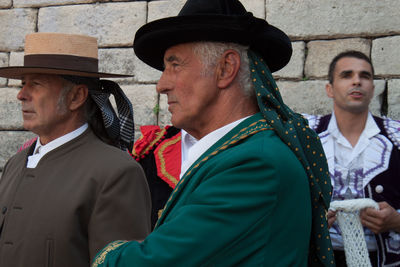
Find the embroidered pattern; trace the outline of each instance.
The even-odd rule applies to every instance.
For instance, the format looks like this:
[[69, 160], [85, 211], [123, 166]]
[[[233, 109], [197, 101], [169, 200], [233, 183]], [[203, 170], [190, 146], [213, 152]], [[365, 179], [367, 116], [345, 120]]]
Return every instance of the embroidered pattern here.
[[97, 255], [95, 260], [93, 263], [92, 267], [96, 267], [100, 264], [103, 264], [106, 257], [108, 253], [114, 250], [124, 244], [128, 242], [128, 241], [117, 240], [109, 244]]
[[[163, 138], [167, 131], [167, 129], [166, 128], [162, 129], [162, 130], [149, 133], [143, 133], [141, 137], [135, 142], [132, 152], [132, 154], [135, 158], [139, 158], [147, 153]], [[150, 142], [146, 139], [150, 138], [147, 135], [151, 136], [151, 140]], [[150, 135], [154, 134], [155, 136], [154, 138]]]
[[400, 121], [394, 120], [384, 117], [383, 120], [384, 127], [387, 133], [389, 138], [398, 149], [400, 149]]
[[302, 114], [303, 117], [308, 120], [309, 127], [314, 130], [316, 130], [316, 129], [320, 123], [320, 120], [322, 116], [320, 115], [314, 115]]

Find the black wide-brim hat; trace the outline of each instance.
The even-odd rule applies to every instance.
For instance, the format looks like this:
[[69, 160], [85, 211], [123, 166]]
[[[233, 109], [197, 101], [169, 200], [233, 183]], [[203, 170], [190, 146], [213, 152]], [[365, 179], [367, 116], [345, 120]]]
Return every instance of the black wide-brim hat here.
[[284, 67], [289, 61], [292, 54], [292, 48], [290, 39], [284, 32], [269, 24], [264, 20], [253, 16], [252, 12], [248, 12], [238, 0], [187, 0], [177, 17], [170, 17], [154, 21], [144, 25], [136, 33], [133, 46], [136, 56], [147, 64], [154, 68], [162, 71], [164, 67], [163, 58], [166, 50], [171, 47], [183, 43], [207, 41], [218, 42], [227, 42], [236, 43], [249, 46], [251, 50], [258, 52], [266, 62], [272, 73]]
[[77, 76], [95, 78], [114, 78], [131, 77], [132, 75], [117, 74], [98, 72], [98, 50], [97, 39], [90, 36], [74, 34], [54, 33], [32, 33], [27, 35], [25, 39], [24, 62], [24, 66], [13, 66], [0, 68], [0, 77], [15, 79], [20, 79], [27, 74], [49, 74]]

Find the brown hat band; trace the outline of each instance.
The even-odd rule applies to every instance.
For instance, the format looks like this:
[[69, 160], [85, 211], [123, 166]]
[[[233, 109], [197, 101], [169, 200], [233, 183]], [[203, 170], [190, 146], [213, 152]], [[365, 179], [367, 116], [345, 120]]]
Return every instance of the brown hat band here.
[[98, 59], [94, 58], [84, 57], [69, 55], [45, 54], [35, 54], [30, 55], [24, 55], [24, 67], [38, 67], [43, 68], [62, 69], [79, 71], [86, 72], [98, 72]]

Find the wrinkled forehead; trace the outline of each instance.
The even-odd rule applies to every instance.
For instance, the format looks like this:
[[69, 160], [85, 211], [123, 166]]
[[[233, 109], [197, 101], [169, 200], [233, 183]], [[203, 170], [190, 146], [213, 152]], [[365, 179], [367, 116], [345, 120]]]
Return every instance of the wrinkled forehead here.
[[181, 44], [175, 45], [170, 47], [165, 51], [164, 56], [164, 61], [170, 57], [173, 56], [180, 58], [185, 57], [191, 56], [194, 54], [194, 50], [195, 44], [193, 43], [183, 43]]
[[24, 84], [30, 83], [32, 82], [40, 84], [41, 86], [45, 86], [53, 89], [54, 90], [58, 89], [62, 89], [68, 81], [63, 79], [62, 77], [58, 75], [49, 74], [31, 73], [33, 74], [24, 74], [21, 78], [21, 83]]

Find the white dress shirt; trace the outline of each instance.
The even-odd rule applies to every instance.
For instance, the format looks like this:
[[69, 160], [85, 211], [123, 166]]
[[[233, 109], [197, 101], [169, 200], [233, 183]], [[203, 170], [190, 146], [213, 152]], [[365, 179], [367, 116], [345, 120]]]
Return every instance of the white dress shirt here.
[[[334, 140], [333, 144], [334, 166], [335, 175], [332, 182], [333, 186], [333, 200], [360, 198], [365, 198], [364, 188], [371, 179], [364, 176], [365, 163], [371, 154], [368, 148], [374, 145], [374, 137], [380, 134], [380, 130], [370, 113], [368, 116], [365, 127], [357, 142], [357, 144], [353, 147], [345, 137], [341, 133], [338, 128], [334, 112], [328, 126], [327, 131]], [[340, 234], [337, 224], [334, 224], [330, 231], [333, 248], [343, 250], [343, 240]], [[373, 232], [364, 227], [367, 246], [369, 251], [377, 251], [377, 246]], [[389, 144], [391, 142], [387, 140]]]
[[189, 168], [200, 156], [226, 134], [239, 124], [241, 122], [250, 116], [246, 117], [238, 120], [224, 126], [208, 134], [199, 140], [198, 140], [182, 129], [181, 138], [181, 158], [182, 160], [180, 177], [181, 179], [184, 174]]

